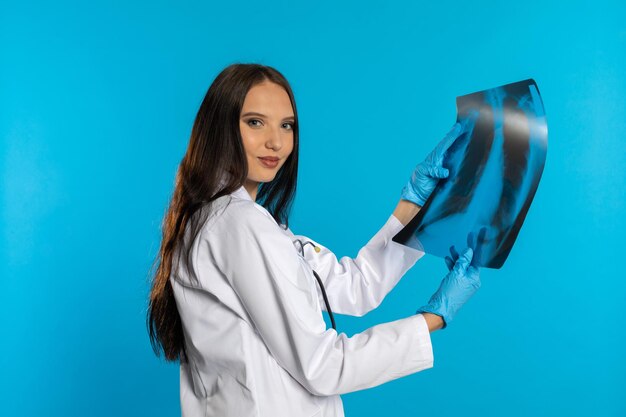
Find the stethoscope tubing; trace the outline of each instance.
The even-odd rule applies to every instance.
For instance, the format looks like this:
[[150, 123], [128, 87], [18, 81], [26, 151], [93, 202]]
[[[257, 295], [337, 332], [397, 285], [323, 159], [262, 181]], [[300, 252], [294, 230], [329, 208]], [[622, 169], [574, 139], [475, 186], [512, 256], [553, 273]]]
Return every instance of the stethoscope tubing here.
[[[330, 307], [325, 289], [323, 284], [319, 276], [316, 271], [312, 269], [314, 275], [317, 281], [322, 292], [322, 294], [326, 307], [328, 313], [331, 321], [332, 328], [336, 330], [336, 326], [333, 313]], [[300, 253], [304, 259], [304, 245], [311, 244], [315, 248], [316, 246], [310, 241], [303, 243], [300, 239], [294, 240], [300, 243]]]

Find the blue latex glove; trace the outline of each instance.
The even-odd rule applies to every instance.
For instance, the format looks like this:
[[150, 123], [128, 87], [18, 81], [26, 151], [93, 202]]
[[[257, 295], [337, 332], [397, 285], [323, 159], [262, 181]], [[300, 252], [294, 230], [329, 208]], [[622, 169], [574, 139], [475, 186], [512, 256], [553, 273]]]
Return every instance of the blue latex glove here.
[[[444, 321], [443, 328], [447, 327], [459, 310], [469, 299], [476, 291], [480, 286], [479, 268], [472, 265], [473, 251], [470, 246], [451, 266], [452, 258], [446, 258], [446, 262], [450, 270], [441, 283], [439, 288], [431, 298], [428, 304], [418, 309], [416, 313], [428, 312], [441, 316]], [[452, 255], [455, 256], [456, 250]]]
[[440, 178], [447, 178], [449, 173], [448, 169], [442, 167], [445, 152], [462, 132], [462, 127], [460, 123], [455, 123], [452, 128], [435, 148], [430, 153], [423, 162], [419, 163], [415, 168], [409, 180], [402, 190], [401, 194], [401, 198], [412, 202], [419, 206], [423, 206], [432, 192], [435, 188]]

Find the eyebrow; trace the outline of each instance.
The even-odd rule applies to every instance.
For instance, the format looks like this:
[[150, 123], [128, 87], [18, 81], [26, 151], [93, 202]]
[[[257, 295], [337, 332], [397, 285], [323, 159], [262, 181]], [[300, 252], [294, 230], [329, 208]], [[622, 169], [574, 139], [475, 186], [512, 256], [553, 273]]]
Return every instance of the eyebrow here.
[[[267, 118], [267, 116], [257, 112], [247, 112], [240, 117], [243, 117], [253, 115], [254, 115]], [[295, 121], [295, 117], [293, 116], [289, 116], [287, 117], [286, 117], [282, 120], [290, 119], [294, 119]]]

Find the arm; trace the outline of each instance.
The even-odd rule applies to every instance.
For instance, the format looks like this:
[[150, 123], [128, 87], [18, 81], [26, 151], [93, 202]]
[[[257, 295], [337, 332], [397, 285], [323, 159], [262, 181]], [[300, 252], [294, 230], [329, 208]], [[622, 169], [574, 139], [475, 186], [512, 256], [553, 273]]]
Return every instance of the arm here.
[[[417, 214], [421, 207], [414, 203], [406, 200], [401, 199], [393, 213], [393, 214], [405, 227]], [[428, 328], [431, 333], [442, 328], [444, 323], [442, 317], [438, 315], [430, 313], [422, 313], [426, 321]]]
[[438, 315], [431, 313], [423, 312], [425, 313], [421, 313], [424, 317], [425, 321], [426, 321], [429, 332], [431, 333], [437, 330], [439, 330], [443, 328], [444, 321], [442, 317]]
[[350, 337], [331, 329], [327, 329], [320, 310], [310, 291], [310, 275], [288, 236], [269, 219], [251, 205], [247, 211], [238, 210], [233, 213], [225, 212], [228, 227], [206, 234], [212, 258], [227, 279], [245, 308], [250, 325], [254, 327], [279, 365], [310, 392], [316, 395], [333, 395], [365, 389], [432, 367], [433, 353], [427, 324], [423, 314], [418, 314], [402, 319], [377, 325]]
[[393, 213], [394, 216], [400, 221], [403, 226], [405, 226], [416, 216], [419, 211], [421, 207], [414, 203], [404, 199], [400, 199], [400, 200]]
[[[356, 316], [362, 316], [378, 306], [406, 272], [425, 254], [421, 251], [398, 243], [391, 240], [396, 233], [402, 229], [403, 225], [395, 215], [391, 215], [383, 226], [358, 253], [355, 259], [345, 256], [339, 259], [332, 251], [307, 236], [295, 235], [288, 230], [293, 239], [300, 239], [304, 242], [311, 241], [321, 249], [318, 254], [311, 245], [304, 246], [304, 257], [311, 268], [317, 272], [324, 285], [333, 312]], [[325, 308], [320, 293], [320, 305]]]

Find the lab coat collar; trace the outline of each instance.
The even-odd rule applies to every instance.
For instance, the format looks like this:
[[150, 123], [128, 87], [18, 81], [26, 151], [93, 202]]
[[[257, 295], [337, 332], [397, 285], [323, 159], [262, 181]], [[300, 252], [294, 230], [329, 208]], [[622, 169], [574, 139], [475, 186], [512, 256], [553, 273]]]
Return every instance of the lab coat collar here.
[[248, 201], [253, 201], [250, 195], [247, 191], [243, 185], [231, 194], [232, 195], [238, 198], [245, 199], [250, 200]]
[[[230, 195], [238, 198], [253, 201], [250, 195], [242, 184], [238, 189], [231, 193]], [[232, 178], [231, 174], [228, 172], [223, 172], [218, 183], [218, 189], [220, 189], [228, 183]]]
[[254, 202], [254, 206], [260, 211], [271, 219], [274, 223], [278, 225], [277, 221], [273, 217], [265, 207], [257, 203], [251, 197], [243, 185], [231, 194], [232, 198], [233, 197], [242, 199]]

